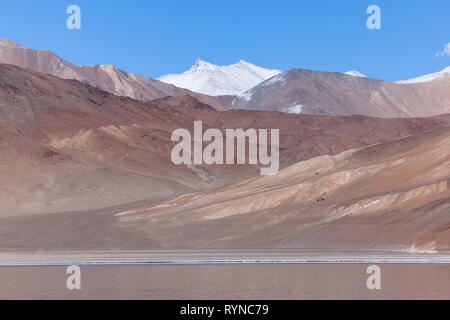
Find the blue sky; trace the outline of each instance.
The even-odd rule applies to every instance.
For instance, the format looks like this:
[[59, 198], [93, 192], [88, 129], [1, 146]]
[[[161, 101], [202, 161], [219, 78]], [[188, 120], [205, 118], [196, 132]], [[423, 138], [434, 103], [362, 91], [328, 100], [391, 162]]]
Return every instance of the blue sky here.
[[[50, 50], [77, 65], [113, 64], [122, 69], [152, 77], [185, 71], [199, 58], [221, 65], [231, 64], [243, 59], [261, 66], [286, 70], [293, 68], [344, 72], [350, 70], [358, 70], [371, 77], [389, 80], [398, 80], [438, 71], [450, 65], [450, 56], [436, 57], [436, 53], [443, 50], [445, 45], [450, 42], [450, 0], [342, 0], [280, 0], [276, 1], [254, 0], [130, 0], [126, 1], [82, 0], [16, 0], [3, 2], [0, 12], [0, 37], [11, 39], [27, 47]], [[82, 13], [82, 30], [68, 30], [66, 26], [66, 8], [73, 4], [80, 6]], [[372, 4], [380, 5], [382, 16], [382, 30], [368, 30], [366, 8]]]

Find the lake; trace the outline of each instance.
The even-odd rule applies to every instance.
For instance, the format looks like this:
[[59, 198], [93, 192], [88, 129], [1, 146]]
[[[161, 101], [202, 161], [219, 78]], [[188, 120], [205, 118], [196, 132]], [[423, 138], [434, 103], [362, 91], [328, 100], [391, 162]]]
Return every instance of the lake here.
[[70, 291], [66, 287], [66, 281], [69, 276], [66, 272], [66, 267], [0, 267], [0, 299], [201, 299], [239, 299], [274, 299], [278, 300], [295, 299], [450, 299], [450, 265], [442, 264], [391, 264], [381, 265], [381, 290], [369, 290], [366, 285], [367, 277], [367, 264], [273, 264], [249, 265], [238, 264], [234, 265], [153, 265], [81, 266], [81, 290]]

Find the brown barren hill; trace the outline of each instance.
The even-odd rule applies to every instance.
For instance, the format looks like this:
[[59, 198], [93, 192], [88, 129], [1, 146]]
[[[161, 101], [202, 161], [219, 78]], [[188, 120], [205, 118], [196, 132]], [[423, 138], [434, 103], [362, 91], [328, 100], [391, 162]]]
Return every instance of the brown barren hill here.
[[400, 83], [355, 76], [334, 72], [325, 72], [297, 69], [293, 69], [278, 75], [262, 83], [234, 99], [232, 106], [236, 108], [309, 114], [330, 115], [362, 115], [386, 118], [415, 117], [425, 117], [450, 113], [450, 67], [442, 71], [442, 77], [427, 82], [417, 83], [404, 82]]
[[285, 169], [275, 176], [253, 178], [234, 185], [202, 193], [191, 194], [130, 213], [125, 212], [117, 215], [123, 225], [132, 225], [167, 247], [209, 248], [265, 248], [358, 250], [375, 249], [432, 252], [436, 250], [448, 250], [450, 241], [450, 128], [436, 131], [355, 150], [349, 150], [334, 156], [322, 156], [298, 163]]
[[[7, 191], [3, 191], [4, 212], [12, 214], [11, 208], [17, 208], [17, 212], [50, 212], [92, 209], [144, 200], [170, 198], [188, 192], [205, 190], [236, 182], [260, 174], [256, 166], [175, 166], [169, 157], [175, 144], [170, 140], [174, 129], [185, 128], [193, 132], [194, 121], [202, 120], [205, 128], [218, 128], [224, 131], [228, 128], [267, 128], [280, 129], [281, 168], [300, 161], [326, 154], [333, 155], [349, 149], [353, 149], [431, 130], [448, 125], [450, 117], [446, 116], [426, 119], [392, 119], [386, 120], [356, 116], [348, 117], [329, 117], [292, 115], [279, 113], [238, 110], [219, 112], [189, 96], [162, 99], [151, 102], [144, 102], [110, 94], [74, 80], [65, 80], [9, 65], [0, 65], [0, 119], [5, 125], [5, 130], [17, 132], [13, 139], [3, 139], [7, 152], [1, 166], [5, 172], [1, 183]], [[20, 168], [31, 168], [32, 174]], [[18, 183], [25, 179], [27, 183]], [[22, 141], [16, 144], [15, 139]]]
[[[3, 249], [83, 249], [185, 247], [303, 247], [317, 245], [343, 244], [346, 230], [319, 241], [319, 233], [306, 237], [307, 231], [329, 219], [330, 226], [352, 216], [352, 206], [365, 206], [383, 196], [396, 198], [393, 202], [374, 212], [382, 216], [392, 211], [404, 214], [430, 212], [437, 215], [423, 232], [422, 243], [414, 237], [415, 227], [408, 236], [422, 246], [442, 248], [442, 241], [430, 240], [435, 231], [446, 224], [438, 224], [446, 209], [444, 182], [447, 176], [449, 115], [427, 118], [383, 119], [360, 116], [339, 117], [239, 110], [220, 112], [190, 96], [170, 97], [148, 102], [117, 96], [74, 80], [66, 80], [10, 65], [0, 65], [0, 235]], [[170, 153], [175, 144], [171, 139], [172, 132], [180, 127], [193, 131], [194, 121], [202, 120], [204, 128], [256, 128], [279, 129], [281, 173], [273, 177], [259, 177], [258, 166], [176, 166], [171, 162]], [[367, 238], [375, 246], [384, 243]], [[399, 203], [398, 197], [413, 199]], [[402, 245], [402, 241], [393, 239], [392, 244]], [[423, 199], [416, 200], [415, 194], [423, 194]], [[136, 215], [119, 214], [125, 212], [140, 213]], [[413, 245], [412, 240], [403, 244]]]

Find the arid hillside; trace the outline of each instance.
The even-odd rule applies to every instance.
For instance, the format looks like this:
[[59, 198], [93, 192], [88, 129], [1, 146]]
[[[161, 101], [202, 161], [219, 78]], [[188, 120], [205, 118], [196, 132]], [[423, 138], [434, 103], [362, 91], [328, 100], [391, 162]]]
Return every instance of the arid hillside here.
[[236, 98], [233, 103], [233, 108], [242, 108], [256, 110], [279, 111], [293, 113], [328, 115], [362, 115], [386, 118], [415, 117], [425, 117], [450, 113], [450, 72], [442, 73], [442, 77], [427, 82], [417, 83], [402, 83], [390, 82], [332, 72], [322, 72], [299, 69], [293, 69], [276, 76], [262, 83]]
[[292, 115], [279, 113], [238, 110], [219, 112], [189, 96], [162, 99], [151, 102], [144, 102], [110, 94], [74, 80], [65, 80], [9, 65], [0, 65], [0, 114], [2, 159], [0, 169], [2, 173], [1, 186], [2, 214], [12, 214], [16, 212], [50, 212], [95, 209], [137, 201], [153, 199], [168, 199], [188, 192], [206, 190], [242, 180], [260, 174], [256, 166], [177, 166], [172, 163], [170, 154], [174, 144], [170, 141], [173, 130], [180, 128], [192, 129], [195, 120], [202, 120], [205, 128], [269, 128], [280, 129], [280, 160], [282, 168], [300, 161], [323, 155], [332, 155], [340, 152], [448, 126], [450, 121], [448, 116], [425, 119], [398, 119], [386, 120], [363, 117], [327, 117]]
[[389, 249], [431, 252], [435, 250], [449, 250], [450, 239], [450, 128], [354, 150], [349, 150], [334, 156], [321, 156], [290, 166], [275, 176], [259, 177], [243, 181], [237, 184], [206, 192], [187, 195], [149, 207], [116, 214], [122, 224], [134, 226], [165, 247], [210, 248], [245, 248], [354, 249]]
[[[448, 249], [448, 222], [449, 137], [450, 115], [422, 118], [384, 119], [361, 116], [332, 116], [304, 115], [246, 110], [219, 112], [191, 96], [170, 97], [148, 102], [116, 96], [75, 80], [66, 80], [10, 65], [0, 65], [0, 248], [5, 250], [74, 249], [231, 248], [346, 248], [397, 248], [415, 250]], [[280, 172], [275, 176], [259, 177], [259, 167], [246, 165], [175, 166], [169, 157], [172, 149], [171, 133], [176, 129], [185, 128], [192, 132], [194, 121], [202, 120], [204, 128], [280, 129]]]

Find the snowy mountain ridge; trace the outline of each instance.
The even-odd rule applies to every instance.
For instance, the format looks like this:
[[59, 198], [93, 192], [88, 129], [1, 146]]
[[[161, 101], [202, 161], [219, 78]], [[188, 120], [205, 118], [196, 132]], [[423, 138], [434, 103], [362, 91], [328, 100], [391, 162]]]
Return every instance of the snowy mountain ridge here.
[[220, 66], [198, 59], [192, 67], [187, 71], [181, 74], [168, 74], [157, 79], [166, 83], [172, 84], [178, 87], [188, 89], [196, 92], [214, 96], [227, 95], [238, 95], [252, 88], [260, 83], [283, 72], [279, 70], [271, 70], [263, 68], [242, 60], [235, 64], [224, 66]]
[[438, 72], [418, 77], [413, 79], [397, 81], [396, 83], [400, 84], [404, 84], [423, 83], [428, 82], [444, 78], [446, 75], [450, 75], [450, 66]]
[[361, 72], [356, 70], [352, 70], [352, 71], [345, 72], [346, 76], [347, 75], [358, 77], [367, 78], [367, 76], [362, 73]]

